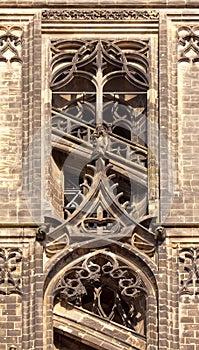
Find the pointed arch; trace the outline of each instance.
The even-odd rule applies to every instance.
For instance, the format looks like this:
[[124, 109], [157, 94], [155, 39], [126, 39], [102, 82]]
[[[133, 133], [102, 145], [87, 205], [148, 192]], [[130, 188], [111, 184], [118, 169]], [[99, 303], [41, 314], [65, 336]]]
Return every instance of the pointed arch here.
[[[84, 244], [76, 244], [65, 250], [49, 261], [46, 271], [44, 298], [46, 325], [46, 333], [47, 344], [53, 343], [53, 329], [56, 334], [61, 332], [63, 337], [74, 339], [78, 342], [82, 342], [94, 349], [104, 349], [107, 347], [101, 338], [106, 337], [106, 343], [110, 343], [114, 332], [116, 343], [115, 349], [128, 349], [130, 344], [133, 349], [156, 349], [157, 341], [157, 301], [156, 268], [151, 260], [134, 249], [119, 242], [113, 242], [110, 240], [99, 241], [96, 239], [92, 245]], [[65, 300], [59, 297], [61, 291], [64, 296], [62, 281], [69, 282], [74, 288], [68, 293], [74, 294], [75, 287], [79, 296], [89, 288], [89, 292], [96, 293], [98, 288], [98, 296], [95, 295], [95, 312], [84, 305], [78, 305], [78, 301], [76, 297], [69, 298], [65, 296]], [[141, 325], [143, 330], [143, 322], [147, 332], [139, 331], [139, 327], [134, 327], [135, 323], [135, 319], [129, 327], [127, 323], [121, 321], [121, 312], [125, 311], [123, 317], [129, 316], [130, 305], [134, 311], [134, 316], [143, 320], [143, 304], [145, 308], [145, 318]], [[100, 284], [103, 283], [104, 293], [108, 293], [110, 314], [107, 316], [107, 304], [105, 301], [106, 295], [103, 296], [103, 305], [99, 305], [100, 298], [99, 294], [103, 292]], [[108, 319], [111, 313], [115, 307], [120, 308], [120, 318], [117, 313], [116, 318]], [[135, 310], [135, 296], [139, 294], [137, 310]], [[114, 303], [118, 295], [125, 298], [116, 302], [116, 307]], [[124, 288], [129, 287], [128, 296], [124, 293]], [[79, 280], [77, 276], [77, 271], [81, 271], [82, 275]], [[88, 298], [84, 298], [84, 303], [89, 303]], [[140, 308], [139, 303], [142, 303], [142, 312]], [[100, 330], [103, 328], [103, 336]], [[119, 274], [120, 278], [114, 277]], [[77, 286], [80, 281], [81, 287]]]

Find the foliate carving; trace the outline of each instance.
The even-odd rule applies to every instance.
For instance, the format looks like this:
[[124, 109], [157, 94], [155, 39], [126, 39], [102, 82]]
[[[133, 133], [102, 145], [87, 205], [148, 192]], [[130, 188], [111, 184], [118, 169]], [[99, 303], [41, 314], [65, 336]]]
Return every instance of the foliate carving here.
[[78, 21], [76, 20], [95, 21], [101, 20], [108, 21], [135, 21], [139, 20], [144, 21], [153, 20], [157, 21], [159, 17], [159, 12], [152, 10], [130, 10], [126, 9], [112, 10], [108, 9], [104, 10], [100, 9], [96, 10], [92, 9], [93, 10], [85, 9], [73, 9], [69, 10], [46, 10], [42, 12], [42, 20], [52, 20], [56, 21], [63, 20]]
[[199, 60], [199, 26], [182, 26], [178, 29], [178, 33], [179, 53], [179, 62], [198, 62]]
[[199, 248], [186, 248], [181, 250], [180, 254], [180, 258], [179, 258], [181, 263], [180, 270], [180, 276], [181, 280], [180, 281], [181, 285], [180, 294], [183, 295], [199, 295]]
[[139, 333], [144, 334], [145, 330], [146, 302], [147, 290], [142, 280], [138, 274], [128, 266], [121, 262], [111, 253], [104, 250], [97, 253], [91, 254], [84, 261], [68, 270], [60, 279], [55, 289], [55, 295], [57, 300], [65, 303], [69, 302], [77, 306], [85, 309], [103, 318], [123, 325]]
[[8, 27], [0, 26], [0, 61], [9, 62], [22, 62], [21, 55], [21, 43], [22, 29], [19, 27]]
[[17, 294], [21, 294], [21, 280], [20, 276], [21, 272], [21, 268], [20, 264], [22, 260], [22, 253], [20, 249], [12, 248], [0, 248], [0, 294], [6, 294], [4, 295], [15, 293]]

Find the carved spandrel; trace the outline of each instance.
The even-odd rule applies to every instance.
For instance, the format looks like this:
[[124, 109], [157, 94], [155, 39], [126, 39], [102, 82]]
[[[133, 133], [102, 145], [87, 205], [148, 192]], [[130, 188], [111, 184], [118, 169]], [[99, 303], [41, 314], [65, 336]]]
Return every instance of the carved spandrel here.
[[0, 61], [13, 63], [11, 62], [17, 62], [22, 63], [21, 53], [22, 35], [22, 28], [13, 26], [14, 27], [10, 27], [0, 26]]
[[22, 253], [20, 249], [14, 248], [0, 248], [0, 294], [6, 294], [4, 295], [15, 294], [21, 294], [22, 292], [21, 269]]

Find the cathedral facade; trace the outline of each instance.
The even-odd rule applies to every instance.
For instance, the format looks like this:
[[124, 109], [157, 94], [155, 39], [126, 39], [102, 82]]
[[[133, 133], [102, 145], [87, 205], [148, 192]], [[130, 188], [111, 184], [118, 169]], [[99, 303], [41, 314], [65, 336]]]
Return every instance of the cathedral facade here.
[[199, 0], [108, 1], [34, 0], [8, 0], [0, 3], [0, 179], [0, 350], [7, 350], [175, 350], [198, 350], [199, 344], [199, 171], [199, 109], [198, 105], [199, 83]]

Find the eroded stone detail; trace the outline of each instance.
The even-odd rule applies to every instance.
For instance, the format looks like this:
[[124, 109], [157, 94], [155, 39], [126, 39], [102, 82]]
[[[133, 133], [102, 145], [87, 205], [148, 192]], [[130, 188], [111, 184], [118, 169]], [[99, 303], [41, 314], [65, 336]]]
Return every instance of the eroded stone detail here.
[[22, 33], [22, 29], [19, 27], [14, 27], [16, 26], [10, 27], [0, 26], [0, 61], [6, 62], [22, 62], [21, 55], [21, 48], [22, 38], [21, 40]]
[[20, 249], [14, 248], [0, 248], [0, 294], [5, 294], [5, 295], [14, 293], [19, 294], [21, 294], [21, 280], [20, 276], [21, 272], [21, 268], [20, 264], [22, 260], [22, 253]]
[[180, 282], [181, 286], [180, 293], [182, 295], [199, 295], [199, 248], [185, 248], [181, 250], [179, 259], [180, 259], [181, 266], [180, 271]]
[[68, 302], [85, 309], [107, 320], [113, 321], [140, 333], [145, 334], [145, 325], [146, 303], [147, 290], [139, 274], [123, 263], [118, 260], [112, 253], [103, 250], [95, 254], [91, 254], [82, 262], [76, 265], [66, 272], [60, 279], [55, 289], [55, 295], [58, 301], [64, 303]]
[[55, 21], [63, 20], [86, 20], [84, 21], [91, 20], [93, 21], [98, 20], [129, 21], [129, 20], [133, 21], [142, 20], [158, 20], [159, 16], [159, 12], [152, 10], [129, 10], [125, 9], [115, 10], [107, 10], [109, 9], [104, 10], [100, 9], [96, 10], [92, 9], [91, 10], [87, 9], [73, 9], [69, 10], [46, 10], [42, 12], [42, 20], [57, 20]]
[[187, 63], [194, 62], [199, 62], [199, 26], [182, 26], [178, 29], [178, 33], [179, 53], [179, 62], [189, 62]]

